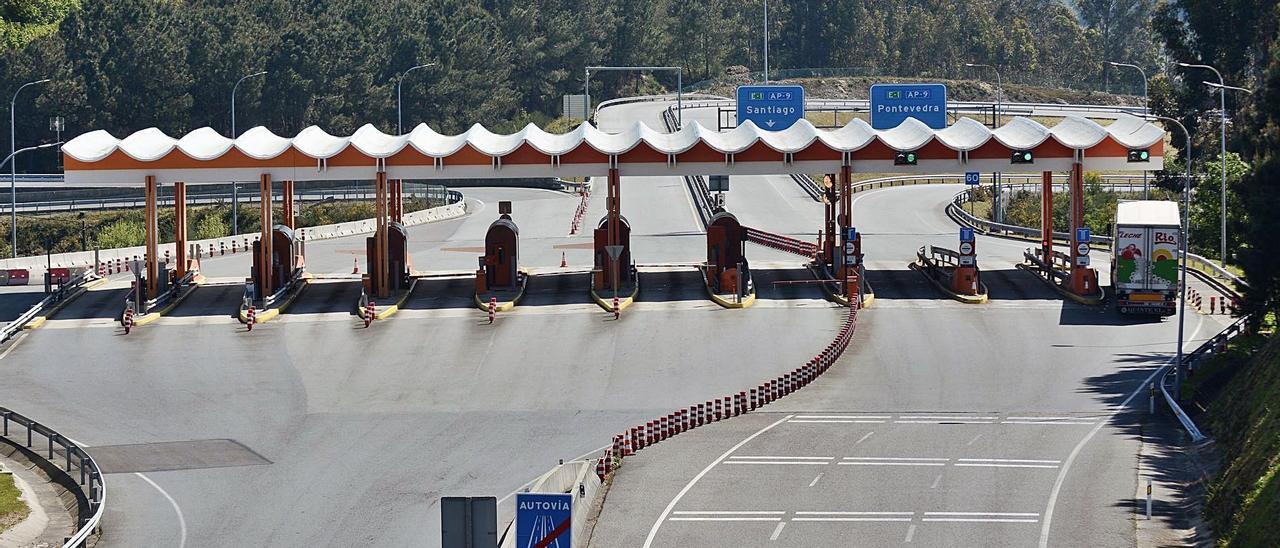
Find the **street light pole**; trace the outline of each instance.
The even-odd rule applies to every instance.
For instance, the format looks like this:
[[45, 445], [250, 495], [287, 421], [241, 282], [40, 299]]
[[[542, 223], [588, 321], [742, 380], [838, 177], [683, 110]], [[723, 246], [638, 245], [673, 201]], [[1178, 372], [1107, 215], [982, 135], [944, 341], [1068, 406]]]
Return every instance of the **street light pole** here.
[[769, 79], [768, 74], [769, 70], [768, 57], [769, 33], [768, 18], [768, 0], [763, 0], [764, 10], [764, 66], [763, 83], [768, 86]]
[[[17, 258], [17, 231], [16, 208], [16, 162], [9, 167], [11, 167], [11, 256]], [[19, 94], [25, 87], [37, 84], [50, 82], [48, 78], [25, 83], [16, 90], [12, 98], [10, 111], [11, 117], [11, 153], [9, 159], [17, 154], [16, 145], [15, 119], [16, 109], [16, 100]]]
[[996, 109], [993, 113], [993, 125], [997, 127], [1000, 125], [999, 113], [1002, 106], [1002, 81], [1001, 76], [997, 68], [994, 66], [987, 64], [965, 63], [965, 67], [971, 67], [975, 68], [982, 67], [991, 68], [996, 75], [997, 79], [997, 92]]
[[[1127, 63], [1123, 63], [1108, 61], [1111, 66], [1120, 67], [1128, 67], [1133, 68], [1139, 71], [1142, 77], [1144, 96], [1144, 113], [1149, 112], [1149, 104], [1148, 81], [1144, 70], [1139, 65]], [[1147, 170], [1143, 170], [1144, 193], [1143, 198], [1145, 200], [1149, 199], [1149, 195], [1148, 174]]]
[[[61, 145], [62, 141], [55, 142], [19, 149], [12, 152], [0, 163], [0, 169], [2, 169], [4, 164], [9, 162], [19, 154], [30, 151], [52, 147]], [[16, 222], [16, 190], [13, 195], [14, 199], [11, 208], [12, 236], [12, 244], [13, 246], [12, 257], [17, 258], [17, 241], [16, 237], [17, 233]], [[16, 173], [12, 184], [16, 186]]]
[[1219, 80], [1220, 102], [1221, 178], [1221, 205], [1220, 260], [1225, 267], [1226, 263], [1226, 162], [1225, 131], [1225, 82], [1220, 72], [1212, 66], [1204, 64], [1191, 64], [1179, 62], [1178, 65], [1185, 68], [1201, 68], [1213, 71]]
[[1178, 327], [1175, 370], [1175, 399], [1180, 399], [1180, 394], [1183, 375], [1183, 353], [1186, 312], [1186, 284], [1187, 274], [1186, 270], [1189, 227], [1189, 208], [1191, 177], [1191, 168], [1192, 148], [1190, 134], [1182, 123], [1173, 118], [1147, 114], [1148, 119], [1157, 119], [1176, 124], [1184, 134], [1186, 143], [1185, 158], [1185, 167], [1182, 216], [1182, 234], [1180, 240], [1180, 300], [1178, 318]]
[[[233, 87], [231, 98], [231, 139], [237, 139], [236, 126], [235, 96], [239, 86], [244, 80], [253, 77], [267, 74], [269, 72], [264, 70], [240, 78]], [[232, 189], [232, 214], [233, 216], [231, 230], [233, 236], [238, 235], [238, 185], [235, 181], [231, 181]]]
[[397, 80], [397, 92], [396, 96], [397, 104], [397, 135], [403, 135], [402, 124], [401, 87], [403, 80], [410, 72], [417, 69], [430, 67], [436, 65], [435, 61], [430, 63], [420, 64], [412, 67], [400, 74]]

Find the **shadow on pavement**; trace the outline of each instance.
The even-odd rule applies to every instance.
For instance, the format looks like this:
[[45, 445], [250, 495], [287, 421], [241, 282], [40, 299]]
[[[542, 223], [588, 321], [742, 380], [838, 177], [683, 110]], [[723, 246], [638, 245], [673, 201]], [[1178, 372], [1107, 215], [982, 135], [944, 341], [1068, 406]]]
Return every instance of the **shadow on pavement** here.
[[241, 300], [244, 294], [244, 286], [233, 284], [200, 285], [184, 301], [167, 314], [172, 317], [221, 316], [237, 317]]
[[709, 300], [701, 272], [694, 268], [676, 270], [646, 271], [640, 272], [640, 288], [636, 300], [646, 302], [697, 301], [705, 301]]
[[474, 278], [470, 277], [457, 277], [455, 278], [422, 278], [417, 281], [413, 292], [400, 308], [404, 310], [425, 310], [467, 308], [474, 308], [474, 291], [475, 287]]
[[[784, 300], [793, 299], [825, 299], [826, 296], [818, 283], [809, 283], [816, 280], [809, 269], [802, 267], [778, 269], [752, 269], [752, 274], [754, 281], [758, 299]], [[798, 281], [807, 283], [790, 284], [773, 282], [786, 282], [788, 281]]]
[[43, 291], [36, 288], [22, 288], [29, 290], [19, 291], [6, 291], [0, 294], [0, 322], [9, 322], [16, 319], [45, 297]]
[[123, 313], [125, 306], [125, 297], [129, 292], [129, 288], [120, 288], [116, 289], [104, 289], [87, 291], [53, 316], [58, 319], [84, 319], [117, 318]]
[[361, 282], [353, 281], [319, 282], [309, 283], [291, 306], [283, 313], [291, 315], [332, 313], [347, 312], [354, 316], [361, 292]]

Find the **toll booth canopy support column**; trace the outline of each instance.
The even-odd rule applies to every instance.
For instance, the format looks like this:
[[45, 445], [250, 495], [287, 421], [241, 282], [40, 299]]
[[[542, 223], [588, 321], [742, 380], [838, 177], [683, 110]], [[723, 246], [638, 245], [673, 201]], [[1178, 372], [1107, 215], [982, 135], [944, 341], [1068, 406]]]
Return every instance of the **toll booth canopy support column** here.
[[148, 300], [154, 298], [158, 295], [158, 229], [157, 186], [155, 176], [146, 176], [144, 185], [145, 193], [145, 248], [146, 278], [145, 295], [143, 300]]
[[273, 225], [272, 212], [272, 182], [271, 175], [263, 173], [260, 177], [260, 204], [261, 232], [259, 248], [259, 278], [263, 286], [259, 289], [259, 298], [264, 298], [274, 293], [275, 282], [272, 278], [272, 229]]
[[[608, 234], [608, 245], [621, 245], [620, 187], [620, 176], [619, 171], [616, 167], [609, 169], [607, 179], [607, 192]], [[618, 287], [621, 276], [621, 267], [620, 260], [610, 259], [613, 271], [610, 282], [616, 294]]]
[[1052, 271], [1053, 231], [1053, 173], [1049, 171], [1043, 171], [1042, 176], [1041, 240], [1042, 257], [1045, 262], [1048, 274]]
[[836, 174], [829, 174], [824, 177], [824, 231], [822, 255], [821, 259], [825, 264], [835, 267], [836, 218], [835, 210], [837, 199], [835, 182]]
[[852, 303], [854, 294], [860, 294], [861, 285], [859, 264], [861, 260], [860, 235], [856, 233], [852, 224], [852, 165], [846, 164], [841, 166], [840, 175], [840, 198], [841, 212], [839, 218], [841, 229], [841, 241], [843, 245], [843, 255], [838, 275], [843, 286], [845, 295]]
[[176, 264], [174, 268], [176, 278], [182, 279], [187, 273], [187, 241], [188, 237], [186, 207], [186, 183], [177, 181], [174, 186], [174, 204], [175, 218], [174, 222], [175, 232], [175, 252]]
[[378, 171], [375, 180], [375, 203], [376, 227], [374, 247], [375, 257], [374, 256], [375, 268], [370, 274], [372, 278], [372, 285], [375, 296], [380, 298], [389, 296], [389, 290], [388, 215], [388, 181], [385, 171]]
[[292, 229], [296, 228], [296, 216], [294, 196], [294, 181], [285, 179], [282, 183], [282, 198], [283, 202], [282, 213], [282, 224]]
[[403, 190], [402, 192], [403, 182], [401, 179], [390, 180], [390, 198], [391, 202], [389, 206], [390, 216], [390, 220], [399, 223], [403, 223]]
[[1084, 199], [1083, 166], [1079, 158], [1072, 166], [1070, 177], [1070, 249], [1069, 254], [1071, 258], [1070, 279], [1072, 291], [1078, 295], [1090, 295], [1097, 291], [1096, 273], [1089, 265], [1089, 248], [1088, 241], [1081, 232], [1087, 230], [1083, 223], [1084, 213]]

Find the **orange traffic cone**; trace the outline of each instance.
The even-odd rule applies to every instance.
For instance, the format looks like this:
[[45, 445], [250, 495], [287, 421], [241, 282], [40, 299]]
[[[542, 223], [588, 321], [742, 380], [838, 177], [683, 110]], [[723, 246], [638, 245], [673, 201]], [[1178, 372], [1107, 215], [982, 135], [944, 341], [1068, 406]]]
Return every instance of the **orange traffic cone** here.
[[352, 274], [358, 274], [360, 273], [358, 261], [358, 258], [353, 258], [353, 270]]
[[562, 251], [562, 259], [560, 267], [563, 268], [567, 267], [567, 263], [566, 256], [565, 252]]

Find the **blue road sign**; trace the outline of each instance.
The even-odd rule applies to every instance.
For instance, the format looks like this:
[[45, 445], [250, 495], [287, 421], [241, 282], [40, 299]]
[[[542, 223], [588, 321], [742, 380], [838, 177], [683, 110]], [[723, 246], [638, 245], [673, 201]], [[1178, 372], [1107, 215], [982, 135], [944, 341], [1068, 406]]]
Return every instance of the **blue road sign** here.
[[516, 493], [517, 510], [516, 519], [516, 546], [523, 548], [541, 547], [546, 548], [572, 548], [571, 536], [572, 494], [530, 493]]
[[737, 122], [741, 124], [749, 120], [762, 129], [776, 131], [786, 129], [804, 117], [804, 88], [796, 85], [748, 85], [738, 87], [736, 96]]
[[1076, 228], [1076, 241], [1079, 243], [1089, 243], [1091, 240], [1091, 231], [1089, 227]]
[[964, 181], [966, 185], [976, 186], [980, 184], [980, 172], [966, 172], [965, 175]]
[[847, 242], [851, 242], [856, 240], [857, 234], [856, 227], [848, 227], [846, 232], [846, 236], [845, 241]]
[[871, 124], [874, 129], [888, 129], [896, 127], [909, 118], [915, 118], [935, 129], [945, 128], [947, 124], [947, 90], [944, 84], [877, 84], [872, 86], [870, 92]]
[[970, 227], [960, 227], [960, 242], [975, 242], [975, 230]]

